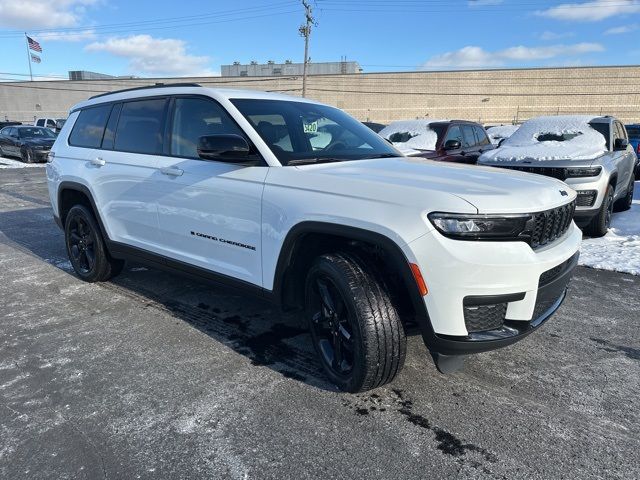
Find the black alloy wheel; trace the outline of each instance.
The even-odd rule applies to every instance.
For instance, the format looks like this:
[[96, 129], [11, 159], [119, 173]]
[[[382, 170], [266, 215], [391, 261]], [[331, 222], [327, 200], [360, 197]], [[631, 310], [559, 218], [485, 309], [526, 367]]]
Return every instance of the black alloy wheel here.
[[26, 146], [22, 148], [21, 153], [21, 160], [25, 163], [32, 163], [33, 161], [33, 154], [31, 148], [30, 148]]
[[85, 219], [78, 215], [72, 218], [69, 225], [68, 250], [70, 254], [70, 259], [76, 271], [85, 275], [90, 274], [96, 263], [95, 240], [95, 233]]
[[312, 314], [311, 319], [312, 336], [315, 340], [317, 348], [326, 367], [330, 368], [334, 374], [340, 377], [347, 377], [353, 369], [354, 355], [354, 329], [353, 322], [341, 294], [333, 283], [331, 279], [325, 276], [317, 275], [311, 285], [310, 306]]

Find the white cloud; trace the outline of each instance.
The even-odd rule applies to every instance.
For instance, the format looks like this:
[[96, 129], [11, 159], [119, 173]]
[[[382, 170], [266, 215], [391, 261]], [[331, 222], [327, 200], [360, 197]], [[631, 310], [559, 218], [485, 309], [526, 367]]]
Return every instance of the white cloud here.
[[182, 40], [169, 38], [165, 39], [154, 37], [144, 34], [124, 37], [112, 37], [103, 42], [95, 42], [86, 46], [85, 50], [91, 52], [106, 52], [116, 56], [125, 58], [129, 60], [129, 69], [131, 74], [158, 76], [166, 75], [175, 76], [197, 76], [218, 75], [208, 68], [210, 60], [208, 56], [196, 56], [188, 54], [186, 50], [186, 42]]
[[575, 36], [575, 32], [561, 32], [543, 31], [539, 36], [540, 39], [546, 41], [557, 40], [565, 38], [567, 38]]
[[639, 29], [640, 29], [640, 25], [638, 24], [628, 24], [630, 25], [625, 25], [608, 29], [603, 33], [606, 35], [615, 35], [628, 33], [633, 32]]
[[570, 45], [557, 45], [534, 47], [516, 46], [493, 52], [487, 51], [477, 46], [468, 46], [459, 50], [434, 56], [425, 63], [423, 67], [436, 68], [450, 67], [455, 68], [484, 67], [496, 67], [515, 62], [526, 62], [534, 60], [546, 60], [559, 57], [563, 57], [587, 53], [604, 51], [604, 47], [596, 43], [579, 43]]
[[561, 4], [541, 11], [537, 11], [536, 14], [550, 18], [560, 20], [589, 22], [598, 21], [614, 16], [621, 15], [626, 15], [640, 12], [640, 0], [596, 0], [586, 2]]
[[42, 33], [36, 36], [38, 40], [47, 41], [56, 41], [77, 42], [81, 41], [92, 40], [96, 38], [96, 32], [91, 29], [86, 30], [73, 32], [72, 33], [63, 31], [59, 32], [52, 32]]
[[85, 6], [95, 4], [98, 0], [56, 0], [52, 1], [32, 0], [0, 0], [0, 27], [5, 27], [13, 29], [26, 29], [72, 27], [77, 25], [85, 11]]

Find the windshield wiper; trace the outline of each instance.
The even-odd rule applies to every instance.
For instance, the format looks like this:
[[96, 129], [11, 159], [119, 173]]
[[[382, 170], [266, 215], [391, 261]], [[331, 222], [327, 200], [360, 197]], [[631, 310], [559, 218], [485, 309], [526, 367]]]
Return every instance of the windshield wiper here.
[[317, 157], [313, 158], [308, 158], [288, 160], [287, 165], [289, 166], [293, 165], [297, 165], [318, 164], [323, 163], [342, 162], [349, 159], [334, 158], [332, 157]]

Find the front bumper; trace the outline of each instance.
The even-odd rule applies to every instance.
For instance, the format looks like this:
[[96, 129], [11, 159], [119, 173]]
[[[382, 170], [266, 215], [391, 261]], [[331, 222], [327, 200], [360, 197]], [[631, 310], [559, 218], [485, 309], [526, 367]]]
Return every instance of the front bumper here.
[[[409, 244], [413, 257], [420, 268], [430, 292], [423, 298], [425, 318], [418, 318], [426, 345], [433, 352], [449, 355], [481, 352], [511, 344], [523, 338], [544, 323], [562, 303], [567, 284], [577, 263], [577, 256], [582, 236], [581, 231], [572, 223], [567, 232], [553, 244], [534, 251], [525, 242], [480, 242], [453, 240], [433, 232]], [[500, 328], [477, 332], [469, 331], [465, 319], [465, 303], [471, 299], [491, 299], [487, 303], [505, 304], [504, 321]], [[550, 271], [557, 272], [551, 285], [546, 283]]]

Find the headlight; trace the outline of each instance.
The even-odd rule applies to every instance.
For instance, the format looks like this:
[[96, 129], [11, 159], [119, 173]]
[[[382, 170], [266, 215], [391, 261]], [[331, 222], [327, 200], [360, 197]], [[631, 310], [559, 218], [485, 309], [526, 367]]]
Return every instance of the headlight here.
[[576, 177], [593, 177], [598, 176], [601, 172], [602, 168], [599, 166], [595, 167], [586, 167], [566, 168], [566, 174], [567, 178]]
[[471, 240], [522, 240], [521, 235], [525, 232], [527, 225], [527, 221], [531, 219], [531, 215], [524, 214], [508, 215], [486, 215], [458, 214], [435, 212], [428, 215], [428, 217], [431, 222], [441, 234], [451, 238]]

